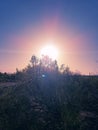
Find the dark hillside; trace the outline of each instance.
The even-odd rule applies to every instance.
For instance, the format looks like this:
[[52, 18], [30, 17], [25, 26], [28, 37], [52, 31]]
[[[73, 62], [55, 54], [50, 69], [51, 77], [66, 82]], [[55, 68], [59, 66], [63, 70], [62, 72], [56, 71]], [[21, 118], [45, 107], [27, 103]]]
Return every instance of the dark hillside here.
[[[7, 83], [7, 77], [5, 83], [7, 84], [4, 84], [0, 83], [0, 130], [97, 130], [98, 128], [98, 77], [96, 76], [84, 76], [77, 74], [72, 73], [69, 69], [68, 67], [60, 69], [58, 68], [57, 63], [53, 64], [54, 62], [55, 61], [51, 61], [51, 65], [45, 62], [43, 66], [41, 63], [36, 63], [34, 60], [34, 62], [23, 70], [21, 71], [17, 71], [12, 81], [13, 85], [9, 84], [9, 80]], [[4, 79], [3, 77], [3, 81], [4, 83]]]

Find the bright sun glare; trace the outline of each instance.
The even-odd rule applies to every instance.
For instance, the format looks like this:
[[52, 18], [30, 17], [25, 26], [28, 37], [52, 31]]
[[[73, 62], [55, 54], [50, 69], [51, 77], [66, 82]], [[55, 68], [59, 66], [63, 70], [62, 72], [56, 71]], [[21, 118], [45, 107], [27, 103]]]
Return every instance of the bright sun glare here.
[[53, 60], [56, 59], [57, 59], [58, 53], [58, 51], [56, 47], [50, 44], [48, 44], [48, 45], [42, 48], [41, 53], [41, 57], [43, 55], [47, 56], [46, 55], [53, 59]]

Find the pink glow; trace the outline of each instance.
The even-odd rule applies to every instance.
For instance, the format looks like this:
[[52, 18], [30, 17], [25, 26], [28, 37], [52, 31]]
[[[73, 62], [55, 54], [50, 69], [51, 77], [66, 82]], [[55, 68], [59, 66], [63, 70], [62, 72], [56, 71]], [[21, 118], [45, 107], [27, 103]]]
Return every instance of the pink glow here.
[[[88, 50], [91, 50], [91, 48], [89, 45], [89, 40], [87, 40], [91, 38], [88, 38], [89, 34], [83, 34], [79, 32], [77, 34], [77, 30], [75, 29], [71, 29], [71, 28], [66, 22], [66, 26], [63, 26], [61, 22], [58, 19], [58, 17], [55, 17], [54, 19], [50, 21], [49, 19], [45, 20], [44, 20], [43, 24], [35, 26], [36, 27], [30, 26], [24, 29], [21, 33], [15, 34], [10, 34], [7, 40], [8, 43], [9, 41], [9, 47], [7, 47], [8, 51], [8, 53], [6, 49], [5, 52], [9, 54], [5, 57], [7, 57], [7, 61], [3, 59], [2, 62], [1, 68], [0, 72], [1, 71], [13, 72], [17, 68], [21, 69], [27, 65], [29, 61], [31, 56], [34, 54], [38, 56], [39, 56], [39, 52], [41, 48], [45, 45], [45, 42], [47, 42], [51, 40], [53, 40], [56, 47], [59, 49], [60, 53], [60, 54], [57, 60], [58, 60], [59, 64], [65, 63], [65, 65], [69, 65], [69, 67], [73, 70], [79, 70], [79, 71], [84, 73], [88, 73], [92, 70], [93, 71], [92, 65], [88, 67], [86, 67], [89, 62], [90, 64], [91, 60], [89, 57], [91, 52]], [[7, 67], [6, 62], [8, 62], [8, 66]], [[2, 65], [6, 64], [5, 65], [5, 66]]]

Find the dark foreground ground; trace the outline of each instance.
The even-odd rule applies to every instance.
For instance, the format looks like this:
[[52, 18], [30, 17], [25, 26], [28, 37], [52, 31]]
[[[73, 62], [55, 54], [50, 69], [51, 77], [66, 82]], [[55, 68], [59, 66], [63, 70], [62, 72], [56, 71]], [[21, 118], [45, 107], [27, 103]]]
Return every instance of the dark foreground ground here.
[[92, 76], [67, 76], [62, 76], [54, 77], [50, 76], [42, 77], [38, 79], [22, 80], [19, 81], [3, 82], [0, 83], [0, 130], [98, 130], [98, 77]]

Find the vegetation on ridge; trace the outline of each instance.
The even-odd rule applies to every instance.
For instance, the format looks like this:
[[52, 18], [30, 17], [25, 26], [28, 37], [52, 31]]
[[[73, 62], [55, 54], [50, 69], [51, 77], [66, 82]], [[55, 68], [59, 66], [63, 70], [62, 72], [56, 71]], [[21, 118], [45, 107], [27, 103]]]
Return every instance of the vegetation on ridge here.
[[85, 76], [71, 72], [69, 68], [62, 65], [59, 68], [55, 59], [54, 61], [47, 56], [43, 56], [43, 58], [39, 60], [36, 56], [32, 56], [30, 62], [30, 63], [26, 68], [21, 71], [17, 70], [15, 74], [0, 73], [0, 130], [97, 130], [98, 128], [98, 123], [97, 125], [98, 119], [98, 77], [96, 76]]

